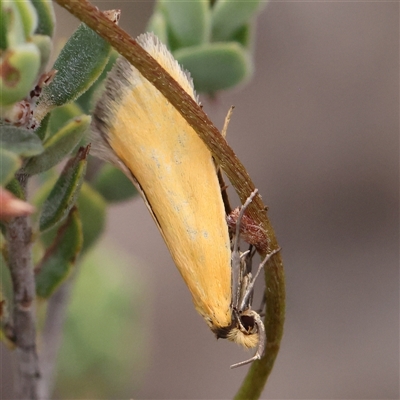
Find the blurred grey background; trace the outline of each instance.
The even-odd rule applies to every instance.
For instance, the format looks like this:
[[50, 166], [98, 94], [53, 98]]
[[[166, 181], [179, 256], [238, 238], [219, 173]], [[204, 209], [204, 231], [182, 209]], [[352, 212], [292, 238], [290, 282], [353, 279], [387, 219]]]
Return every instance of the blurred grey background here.
[[[269, 214], [281, 245], [287, 280], [287, 317], [281, 350], [262, 397], [276, 399], [399, 399], [399, 4], [394, 2], [275, 2], [268, 3], [257, 22], [255, 52], [255, 74], [247, 86], [220, 95], [213, 101], [202, 98], [205, 110], [217, 126], [221, 127], [228, 107], [236, 106], [228, 134], [228, 141], [246, 167], [269, 208]], [[231, 370], [228, 366], [249, 356], [233, 344], [216, 340], [192, 306], [190, 296], [141, 198], [111, 208], [105, 242], [110, 241], [141, 260], [135, 275], [144, 294], [140, 307], [147, 316], [143, 322], [148, 330], [147, 359], [139, 386], [135, 385], [129, 397], [139, 399], [231, 399], [246, 373], [247, 367]], [[122, 8], [121, 26], [134, 36], [143, 32], [152, 11], [153, 1], [97, 1], [100, 9]], [[79, 23], [57, 6], [58, 37], [68, 36]], [[8, 379], [9, 353], [3, 348], [3, 379]]]

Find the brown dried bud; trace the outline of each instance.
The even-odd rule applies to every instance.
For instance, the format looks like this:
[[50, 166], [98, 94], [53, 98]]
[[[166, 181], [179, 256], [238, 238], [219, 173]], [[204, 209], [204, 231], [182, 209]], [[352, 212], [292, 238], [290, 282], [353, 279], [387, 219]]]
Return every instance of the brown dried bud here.
[[[248, 215], [244, 214], [241, 221], [240, 232], [241, 238], [246, 242], [253, 245], [258, 249], [264, 249], [264, 250], [268, 248], [268, 242], [267, 235], [266, 231], [256, 224], [254, 220]], [[229, 228], [235, 233], [238, 218], [240, 210], [240, 208], [236, 208], [226, 217], [227, 223]]]

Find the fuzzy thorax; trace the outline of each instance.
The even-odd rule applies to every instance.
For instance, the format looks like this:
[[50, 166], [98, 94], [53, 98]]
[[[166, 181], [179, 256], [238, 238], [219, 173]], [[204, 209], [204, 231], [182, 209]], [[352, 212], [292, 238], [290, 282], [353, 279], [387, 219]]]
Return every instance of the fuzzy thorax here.
[[261, 321], [259, 315], [254, 311], [249, 309], [236, 316], [233, 312], [232, 319], [232, 324], [228, 327], [212, 329], [218, 338], [224, 338], [236, 343], [246, 348], [254, 348], [259, 346], [260, 338], [260, 329], [263, 330], [260, 326]]
[[228, 333], [227, 338], [227, 339], [240, 345], [246, 348], [256, 348], [259, 342], [259, 337], [258, 332], [243, 332], [240, 328], [236, 327], [235, 327]]

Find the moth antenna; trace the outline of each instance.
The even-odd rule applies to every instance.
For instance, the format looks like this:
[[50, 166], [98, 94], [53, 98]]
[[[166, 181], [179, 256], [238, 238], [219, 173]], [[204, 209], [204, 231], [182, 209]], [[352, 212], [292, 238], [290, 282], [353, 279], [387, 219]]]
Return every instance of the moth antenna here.
[[[228, 196], [227, 191], [228, 186], [225, 184], [221, 169], [219, 164], [214, 160], [216, 167], [218, 179], [221, 187], [221, 192], [223, 199], [226, 214], [229, 215], [232, 211], [232, 209], [230, 205]], [[234, 106], [231, 106], [225, 118], [223, 129], [222, 128], [221, 135], [226, 139], [227, 129], [233, 112]]]
[[238, 217], [236, 225], [235, 238], [233, 251], [237, 253], [239, 245], [240, 237], [240, 233], [241, 221], [244, 214], [247, 208], [250, 204], [258, 192], [258, 191], [257, 187], [250, 195], [247, 199], [246, 201], [241, 208]]

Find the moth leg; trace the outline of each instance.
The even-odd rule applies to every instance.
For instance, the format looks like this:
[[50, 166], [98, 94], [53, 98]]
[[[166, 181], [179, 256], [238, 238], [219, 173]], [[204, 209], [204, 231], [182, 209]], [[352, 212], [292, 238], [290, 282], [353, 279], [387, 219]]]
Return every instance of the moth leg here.
[[240, 251], [239, 249], [240, 243], [240, 231], [241, 221], [246, 209], [249, 205], [258, 192], [258, 189], [255, 189], [248, 198], [242, 207], [239, 213], [236, 225], [236, 227], [233, 239], [233, 245], [231, 258], [232, 268], [232, 276], [231, 280], [232, 294], [232, 307], [236, 309], [241, 301], [242, 304], [243, 280], [242, 272], [243, 270]]
[[261, 271], [265, 265], [271, 258], [274, 255], [280, 251], [281, 249], [279, 246], [278, 248], [272, 251], [268, 254], [266, 255], [264, 259], [260, 264], [256, 273], [254, 277], [249, 283], [246, 289], [246, 293], [244, 295], [240, 305], [239, 310], [243, 310], [245, 306], [248, 302], [248, 298], [249, 298], [253, 290], [255, 282], [257, 279]]
[[263, 323], [259, 315], [254, 311], [249, 311], [251, 312], [247, 315], [251, 315], [254, 319], [256, 327], [257, 326], [259, 341], [258, 347], [255, 355], [251, 358], [247, 360], [234, 364], [230, 366], [231, 369], [239, 367], [253, 362], [253, 361], [261, 359], [264, 353], [266, 345], [266, 339], [265, 328]]

